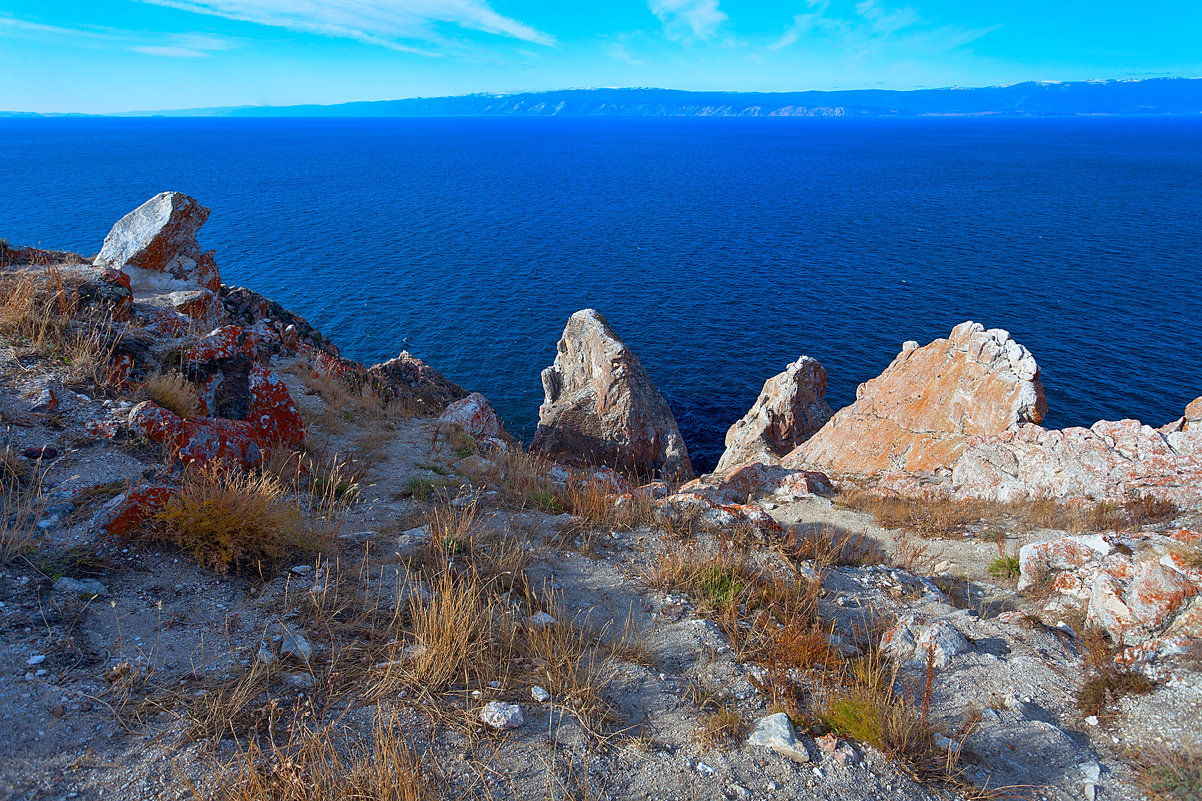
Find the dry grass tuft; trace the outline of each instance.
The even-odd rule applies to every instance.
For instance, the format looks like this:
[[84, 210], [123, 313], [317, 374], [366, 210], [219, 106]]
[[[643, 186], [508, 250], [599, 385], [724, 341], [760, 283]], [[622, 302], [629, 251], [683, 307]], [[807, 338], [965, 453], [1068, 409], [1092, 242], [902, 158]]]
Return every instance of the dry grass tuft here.
[[741, 714], [731, 706], [723, 706], [716, 712], [702, 716], [696, 738], [699, 744], [704, 748], [721, 747], [740, 741], [747, 728], [746, 722]]
[[1137, 530], [1144, 526], [1170, 522], [1178, 513], [1177, 508], [1169, 502], [1146, 496], [1131, 499], [1123, 503], [1104, 501], [1085, 507], [1069, 506], [1049, 497], [1004, 503], [975, 500], [913, 499], [879, 495], [865, 488], [850, 488], [839, 493], [834, 500], [835, 506], [871, 514], [883, 528], [906, 530], [928, 537], [951, 537], [979, 524], [1008, 527], [1026, 531], [1049, 529], [1077, 533], [1120, 530]]
[[265, 473], [246, 473], [217, 464], [185, 471], [178, 493], [167, 501], [141, 535], [151, 541], [167, 543], [186, 551], [200, 563], [220, 573], [250, 564], [270, 563], [292, 553], [314, 548], [321, 544], [304, 524], [300, 507], [288, 499], [285, 487], [277, 478]]
[[265, 748], [252, 739], [240, 750], [230, 767], [221, 774], [218, 786], [210, 797], [222, 801], [434, 801], [445, 797], [433, 768], [417, 750], [410, 735], [410, 726], [394, 713], [379, 712], [370, 734], [362, 736], [350, 736], [329, 726], [322, 727], [297, 725], [284, 745], [268, 744]]
[[864, 534], [839, 529], [834, 526], [793, 526], [780, 546], [781, 553], [794, 560], [812, 562], [817, 570], [840, 566], [859, 566], [879, 564], [883, 561], [885, 554], [879, 543]]
[[45, 359], [69, 366], [69, 380], [101, 386], [110, 384], [110, 368], [115, 342], [108, 317], [85, 314], [81, 303], [78, 281], [66, 276], [53, 264], [37, 270], [0, 275], [0, 339]]
[[142, 386], [142, 394], [148, 399], [184, 419], [188, 419], [201, 416], [203, 412], [202, 405], [193, 385], [185, 379], [181, 373], [158, 373], [150, 376]]
[[45, 505], [42, 488], [42, 474], [27, 468], [7, 446], [0, 455], [0, 565], [6, 565], [18, 558], [31, 552], [40, 537], [36, 524]]

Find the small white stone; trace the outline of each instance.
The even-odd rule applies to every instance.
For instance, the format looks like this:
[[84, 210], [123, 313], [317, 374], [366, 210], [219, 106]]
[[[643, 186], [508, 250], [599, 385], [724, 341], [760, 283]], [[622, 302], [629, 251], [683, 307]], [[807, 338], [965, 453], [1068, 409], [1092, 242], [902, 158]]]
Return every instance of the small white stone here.
[[542, 703], [548, 702], [552, 695], [545, 689], [539, 686], [535, 686], [531, 688], [532, 698], [536, 701]]
[[40, 664], [46, 659], [46, 655], [42, 654], [38, 654], [30, 657], [27, 661], [27, 665], [32, 666]]
[[479, 716], [481, 722], [494, 729], [502, 731], [516, 729], [524, 724], [524, 717], [521, 709], [518, 705], [497, 701], [492, 701], [485, 705]]

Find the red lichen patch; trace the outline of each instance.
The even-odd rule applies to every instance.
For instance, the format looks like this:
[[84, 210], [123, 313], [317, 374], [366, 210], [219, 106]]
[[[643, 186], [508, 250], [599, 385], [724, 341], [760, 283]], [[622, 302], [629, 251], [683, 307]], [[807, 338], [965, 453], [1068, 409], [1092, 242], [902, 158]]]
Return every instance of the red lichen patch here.
[[1202, 532], [1185, 529], [1179, 529], [1165, 532], [1165, 535], [1182, 543], [1189, 545], [1202, 545]]
[[304, 442], [305, 431], [302, 419], [285, 384], [272, 372], [256, 364], [251, 369], [249, 376], [250, 390], [252, 398], [247, 420], [253, 427], [257, 435], [257, 441], [263, 447], [278, 446], [297, 447]]
[[111, 364], [107, 379], [109, 383], [114, 385], [119, 388], [126, 386], [136, 364], [132, 356], [127, 354], [114, 359]]
[[248, 469], [255, 467], [262, 462], [262, 451], [259, 445], [256, 429], [249, 422], [211, 418], [196, 418], [185, 422], [180, 433], [172, 445], [176, 456], [185, 464], [205, 465], [218, 461]]
[[215, 293], [220, 292], [221, 278], [214, 256], [214, 252], [204, 252], [197, 260], [197, 264], [190, 276], [199, 283], [199, 285]]
[[109, 420], [96, 420], [85, 422], [85, 430], [90, 436], [110, 440], [115, 437], [118, 431], [118, 427], [116, 422]]
[[100, 530], [112, 536], [123, 537], [128, 536], [134, 532], [148, 519], [152, 516], [178, 491], [174, 488], [163, 486], [145, 486], [132, 489], [110, 501], [101, 514], [99, 525]]
[[182, 433], [183, 421], [178, 415], [148, 400], [140, 403], [134, 407], [130, 414], [129, 422], [131, 430], [136, 434], [159, 443], [174, 443]]
[[185, 356], [185, 360], [196, 365], [242, 357], [252, 360], [258, 359], [259, 336], [237, 325], [227, 325], [213, 331], [199, 340], [189, 348]]

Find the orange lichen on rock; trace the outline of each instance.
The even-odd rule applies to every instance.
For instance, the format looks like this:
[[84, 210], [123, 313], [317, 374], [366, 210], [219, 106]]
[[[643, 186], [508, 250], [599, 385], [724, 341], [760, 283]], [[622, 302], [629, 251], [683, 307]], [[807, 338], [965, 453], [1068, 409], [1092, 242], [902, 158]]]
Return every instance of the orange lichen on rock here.
[[940, 339], [922, 348], [910, 342], [882, 374], [860, 386], [855, 403], [838, 412], [823, 428], [785, 457], [784, 464], [790, 467], [810, 466], [839, 475], [876, 475], [891, 469], [930, 473], [951, 468], [974, 436], [999, 434], [1025, 423], [1040, 423], [1047, 410], [1037, 364], [1027, 349], [1011, 339], [1007, 332], [967, 322], [955, 327], [948, 339]]

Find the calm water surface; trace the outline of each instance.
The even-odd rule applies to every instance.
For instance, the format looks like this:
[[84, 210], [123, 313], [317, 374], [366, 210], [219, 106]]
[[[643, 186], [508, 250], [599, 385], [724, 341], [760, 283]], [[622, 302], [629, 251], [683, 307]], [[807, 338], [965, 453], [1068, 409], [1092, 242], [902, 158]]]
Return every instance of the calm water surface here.
[[1186, 402], [1202, 394], [1198, 325], [1202, 299], [1202, 120], [1074, 119], [769, 120], [679, 119], [498, 119], [290, 120], [73, 119], [0, 120], [0, 238], [94, 254], [114, 220], [160, 190], [186, 191], [214, 209], [201, 244], [215, 250], [226, 283], [251, 286], [311, 320], [354, 358], [374, 363], [407, 348], [464, 386], [489, 395], [515, 434], [531, 434], [542, 394], [537, 373], [553, 359], [556, 339], [572, 310], [596, 306], [638, 354], [674, 408], [696, 463], [709, 467], [720, 453], [724, 431], [753, 402], [763, 380], [806, 352], [828, 368], [832, 407], [852, 402], [857, 384], [880, 373], [908, 338], [925, 344], [967, 318], [1010, 330], [1040, 361], [1054, 426], [1130, 416], [1158, 425], [1178, 417]]

